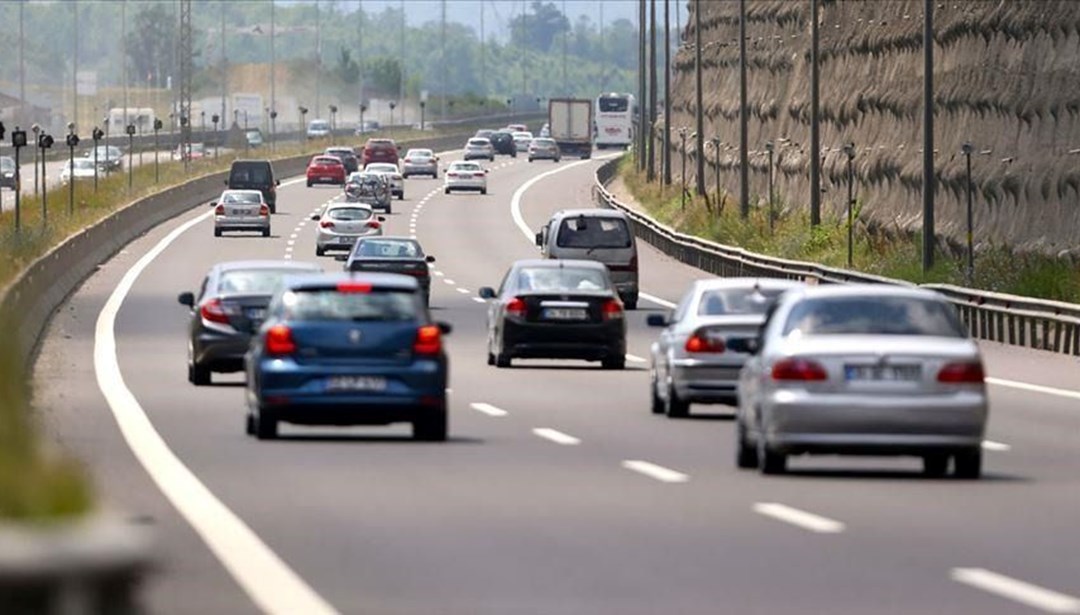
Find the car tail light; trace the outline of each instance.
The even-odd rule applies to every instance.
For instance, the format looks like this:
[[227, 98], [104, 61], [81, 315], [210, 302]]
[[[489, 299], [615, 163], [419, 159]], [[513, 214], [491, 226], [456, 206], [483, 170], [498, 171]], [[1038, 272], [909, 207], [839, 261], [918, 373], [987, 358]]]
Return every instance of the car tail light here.
[[268, 216], [270, 215], [270, 211], [269, 207], [265, 204], [260, 205], [259, 215], [262, 216]]
[[825, 369], [819, 364], [811, 360], [796, 358], [788, 358], [780, 361], [773, 366], [772, 371], [772, 378], [775, 380], [788, 381], [823, 381], [828, 379], [828, 375]]
[[527, 308], [525, 301], [518, 297], [515, 297], [507, 303], [505, 310], [507, 316], [522, 318], [524, 318], [526, 314]]
[[379, 229], [381, 227], [381, 223], [377, 221], [370, 221], [365, 225], [369, 228], [375, 229]]
[[707, 335], [702, 331], [695, 331], [687, 340], [684, 347], [687, 352], [694, 353], [722, 353], [726, 351], [726, 346], [724, 340], [720, 338], [714, 338]]
[[638, 270], [638, 259], [635, 254], [631, 259], [628, 268], [630, 271], [637, 272]]
[[425, 325], [418, 328], [413, 348], [415, 354], [425, 356], [436, 356], [442, 351], [441, 332], [438, 326], [434, 325]]
[[602, 306], [601, 311], [604, 320], [609, 320], [622, 319], [624, 316], [624, 312], [622, 304], [617, 299], [608, 299]]
[[276, 356], [288, 355], [296, 352], [296, 345], [292, 335], [291, 329], [285, 325], [279, 324], [271, 327], [267, 330], [265, 341], [265, 347], [268, 354]]
[[225, 209], [223, 205], [219, 204], [218, 204], [215, 209], [214, 211], [215, 215], [222, 216], [220, 215], [225, 215]]
[[473, 177], [476, 178], [481, 178], [485, 177], [485, 174], [483, 173], [473, 173]]
[[329, 228], [331, 229], [335, 227], [335, 225], [332, 221], [326, 220], [322, 220], [319, 224], [321, 228]]
[[404, 160], [405, 163], [411, 163], [413, 159], [406, 157]]
[[946, 364], [938, 373], [937, 382], [955, 384], [983, 383], [985, 376], [981, 362], [958, 362]]
[[200, 306], [200, 315], [202, 319], [211, 322], [229, 324], [229, 318], [230, 312], [229, 308], [222, 303], [217, 297], [203, 302]]

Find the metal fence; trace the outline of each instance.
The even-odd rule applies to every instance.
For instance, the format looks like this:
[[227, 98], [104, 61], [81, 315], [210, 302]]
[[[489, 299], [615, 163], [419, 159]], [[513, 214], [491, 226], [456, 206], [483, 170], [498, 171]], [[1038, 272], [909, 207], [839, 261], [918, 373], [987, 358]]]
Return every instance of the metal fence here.
[[[613, 159], [597, 169], [592, 199], [600, 206], [620, 210], [628, 216], [636, 236], [679, 261], [718, 276], [756, 276], [799, 280], [811, 283], [862, 283], [914, 285], [908, 282], [805, 262], [775, 258], [724, 245], [681, 233], [621, 203], [607, 188], [618, 167], [619, 159]], [[1080, 305], [975, 290], [951, 285], [928, 284], [921, 287], [937, 291], [955, 305], [961, 318], [974, 338], [1080, 356]]]

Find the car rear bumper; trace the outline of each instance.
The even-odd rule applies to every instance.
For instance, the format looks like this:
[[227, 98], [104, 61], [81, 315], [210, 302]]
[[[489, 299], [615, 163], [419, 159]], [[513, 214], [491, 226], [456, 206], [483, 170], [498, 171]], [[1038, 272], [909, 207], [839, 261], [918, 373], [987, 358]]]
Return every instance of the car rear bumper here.
[[608, 357], [623, 356], [626, 352], [625, 330], [624, 323], [617, 321], [602, 323], [576, 324], [519, 323], [508, 321], [504, 323], [502, 335], [503, 351], [512, 357], [529, 358], [536, 358], [600, 360]]
[[928, 449], [954, 449], [980, 446], [985, 430], [988, 412], [985, 395], [970, 391], [960, 391], [946, 395], [891, 395], [811, 394], [806, 392], [783, 390], [773, 393], [763, 406], [761, 419], [766, 442], [775, 449], [791, 452], [830, 452], [898, 454], [910, 453]]
[[447, 180], [444, 187], [451, 190], [484, 190], [487, 186], [486, 181], [478, 180]]
[[403, 168], [402, 173], [408, 175], [433, 175], [437, 173], [437, 166], [433, 165], [405, 165]]
[[342, 177], [314, 176], [307, 176], [307, 181], [313, 184], [318, 183], [339, 184], [343, 184], [346, 178]]
[[737, 399], [737, 389], [741, 364], [714, 364], [691, 359], [689, 360], [676, 360], [671, 367], [672, 384], [679, 398], [694, 403], [730, 403]]
[[215, 217], [214, 226], [215, 230], [262, 230], [270, 228], [270, 217], [243, 218]]
[[539, 159], [557, 159], [560, 157], [558, 153], [549, 151], [538, 151], [529, 153], [529, 158], [536, 160]]
[[210, 331], [203, 331], [198, 335], [193, 348], [193, 357], [195, 362], [215, 372], [231, 372], [244, 371], [243, 361], [250, 344], [250, 335], [245, 333], [228, 334]]

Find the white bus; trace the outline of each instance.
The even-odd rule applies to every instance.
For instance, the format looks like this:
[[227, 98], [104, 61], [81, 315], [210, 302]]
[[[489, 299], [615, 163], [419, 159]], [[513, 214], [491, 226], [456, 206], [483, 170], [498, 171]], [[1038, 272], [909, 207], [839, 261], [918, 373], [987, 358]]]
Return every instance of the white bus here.
[[612, 147], [626, 148], [633, 142], [636, 107], [635, 97], [631, 94], [607, 93], [596, 98], [595, 119], [595, 145], [597, 149]]

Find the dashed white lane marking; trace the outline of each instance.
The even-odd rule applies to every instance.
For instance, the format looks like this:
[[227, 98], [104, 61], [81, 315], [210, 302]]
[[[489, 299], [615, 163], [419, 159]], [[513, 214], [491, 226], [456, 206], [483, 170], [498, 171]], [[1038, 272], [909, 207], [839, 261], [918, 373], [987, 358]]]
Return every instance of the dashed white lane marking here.
[[985, 377], [986, 383], [994, 385], [1007, 387], [1032, 392], [1047, 394], [1072, 399], [1080, 400], [1080, 391], [1069, 390], [1039, 385], [992, 377]]
[[479, 303], [486, 303], [486, 300], [480, 297], [472, 297], [473, 301]]
[[443, 279], [444, 283], [445, 283], [449, 285], [453, 285], [455, 284], [454, 280], [447, 278], [445, 278]]
[[581, 440], [568, 434], [559, 431], [551, 428], [535, 428], [531, 431], [537, 436], [548, 440], [557, 444], [570, 446], [580, 444]]
[[845, 526], [840, 522], [778, 503], [754, 503], [753, 510], [758, 513], [817, 533], [839, 533], [843, 531]]
[[677, 306], [675, 303], [647, 293], [639, 292], [639, 297], [656, 304], [669, 309], [673, 309]]
[[469, 294], [471, 291], [465, 288], [459, 287], [455, 290], [460, 293], [465, 294]]
[[292, 258], [292, 254], [285, 254], [284, 257], [285, 260], [291, 260]]
[[97, 382], [125, 440], [135, 456], [165, 496], [192, 527], [258, 608], [266, 613], [283, 615], [294, 613], [331, 614], [337, 611], [309, 586], [246, 525], [244, 521], [219, 500], [177, 456], [154, 427], [136, 397], [127, 387], [119, 366], [115, 333], [116, 318], [129, 292], [143, 271], [182, 234], [211, 216], [213, 212], [207, 212], [174, 229], [143, 256], [127, 271], [100, 312], [95, 327], [94, 364]]
[[630, 354], [625, 355], [626, 360], [637, 363], [644, 363], [648, 361], [644, 358], [636, 355]]
[[1048, 613], [1080, 613], [1080, 599], [981, 568], [952, 568], [950, 575], [953, 580], [1014, 601]]
[[492, 417], [503, 417], [509, 414], [507, 411], [487, 403], [473, 403], [469, 406], [475, 410]]
[[659, 481], [667, 483], [686, 483], [689, 479], [688, 475], [653, 463], [641, 460], [624, 460], [621, 465], [624, 468], [644, 475]]
[[435, 269], [434, 274], [438, 277], [442, 277], [445, 275], [444, 272], [436, 270]]
[[296, 242], [294, 241], [296, 240], [291, 240], [287, 241], [287, 243], [288, 246], [294, 246]]
[[1011, 450], [1011, 445], [1004, 443], [988, 440], [984, 440], [982, 443], [982, 447], [984, 450], [1005, 452]]

